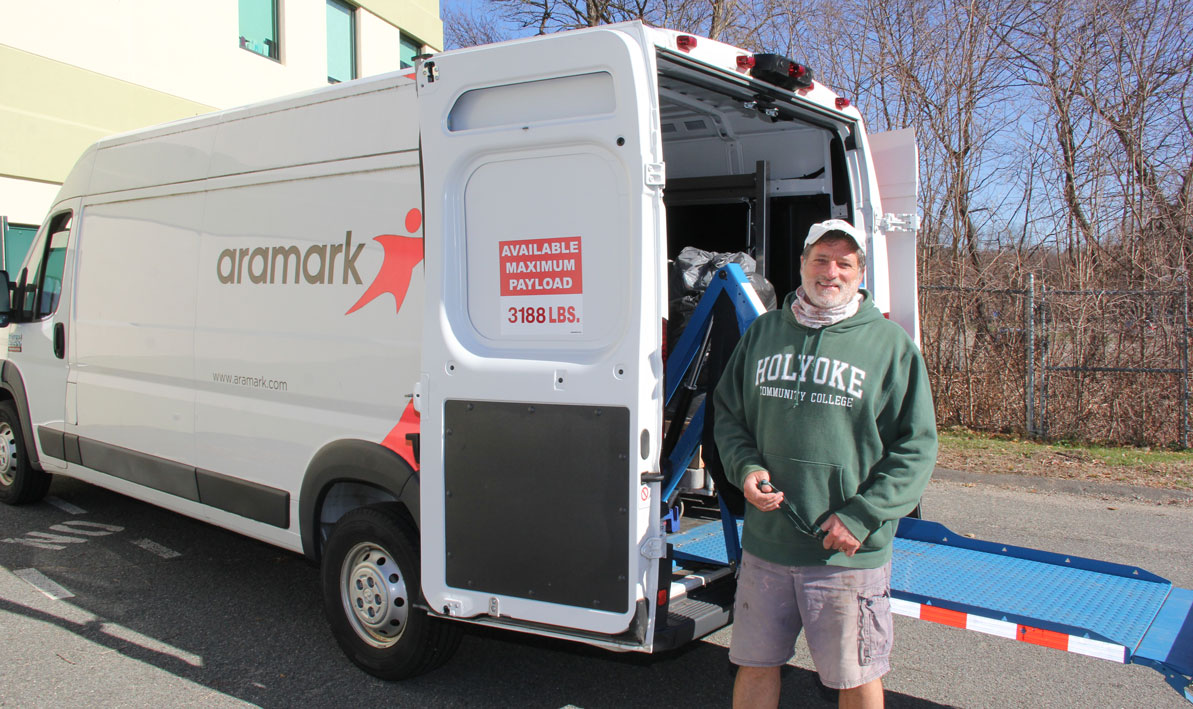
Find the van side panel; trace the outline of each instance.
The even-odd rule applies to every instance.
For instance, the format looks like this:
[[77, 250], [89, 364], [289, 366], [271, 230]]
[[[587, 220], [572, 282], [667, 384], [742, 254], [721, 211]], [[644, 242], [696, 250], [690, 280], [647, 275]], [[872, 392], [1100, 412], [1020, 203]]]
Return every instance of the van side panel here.
[[[299, 499], [313, 458], [342, 441], [394, 451], [396, 460], [406, 453], [393, 431], [408, 408], [418, 375], [423, 298], [422, 202], [413, 82], [395, 78], [242, 109], [103, 141], [86, 157], [92, 194], [85, 197], [73, 232], [80, 259], [69, 342], [78, 423], [60, 436], [69, 474], [288, 548], [301, 549]], [[367, 480], [398, 500], [411, 474], [404, 465], [395, 465], [391, 481], [371, 469]], [[339, 479], [352, 479], [348, 460]]]
[[[199, 467], [263, 486], [297, 492], [314, 453], [331, 441], [348, 438], [382, 442], [400, 419], [418, 377], [422, 300], [422, 247], [418, 232], [420, 187], [415, 153], [371, 162], [372, 169], [215, 189], [208, 194], [204, 233], [195, 265], [198, 290], [194, 371], [196, 463]], [[382, 283], [385, 288], [363, 303], [374, 283]], [[298, 494], [290, 500], [297, 520]]]
[[224, 176], [399, 152], [417, 147], [417, 120], [414, 104], [414, 85], [410, 79], [392, 74], [320, 89], [310, 93], [199, 116], [102, 140], [81, 157], [59, 194], [59, 200], [88, 193], [103, 194], [183, 183]]
[[[217, 128], [215, 124], [183, 130], [147, 140], [133, 140], [100, 148], [91, 177], [90, 193], [99, 194], [193, 181], [207, 176], [210, 164], [212, 147]], [[150, 165], [154, 166], [152, 170], [145, 169]]]
[[371, 90], [366, 86], [359, 87], [351, 97], [292, 106], [283, 104], [268, 111], [251, 107], [232, 112], [227, 121], [221, 124], [213, 148], [210, 172], [211, 177], [247, 173], [305, 164], [316, 164], [356, 157], [393, 153], [417, 147], [417, 114], [415, 110], [413, 82], [397, 79], [400, 85]]
[[198, 228], [203, 212], [204, 192], [85, 206], [76, 235], [79, 250], [74, 345], [79, 437], [178, 461], [193, 461], [194, 392], [192, 387], [195, 313], [195, 263], [198, 251]]

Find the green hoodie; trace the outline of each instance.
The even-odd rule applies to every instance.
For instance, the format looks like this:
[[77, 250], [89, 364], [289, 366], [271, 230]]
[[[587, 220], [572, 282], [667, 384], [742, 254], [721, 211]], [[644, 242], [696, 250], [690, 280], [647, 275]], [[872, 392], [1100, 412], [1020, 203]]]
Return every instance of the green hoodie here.
[[740, 487], [748, 473], [764, 469], [810, 531], [835, 513], [862, 545], [853, 557], [823, 549], [821, 541], [802, 531], [781, 511], [762, 512], [747, 503], [742, 547], [767, 561], [786, 565], [876, 568], [889, 561], [897, 520], [915, 509], [934, 467], [937, 445], [934, 413], [928, 378], [919, 349], [900, 326], [884, 319], [865, 290], [858, 312], [848, 319], [823, 328], [807, 328], [797, 322], [791, 309], [794, 293], [788, 295], [781, 309], [761, 315], [740, 340], [715, 392], [715, 437], [728, 478]]

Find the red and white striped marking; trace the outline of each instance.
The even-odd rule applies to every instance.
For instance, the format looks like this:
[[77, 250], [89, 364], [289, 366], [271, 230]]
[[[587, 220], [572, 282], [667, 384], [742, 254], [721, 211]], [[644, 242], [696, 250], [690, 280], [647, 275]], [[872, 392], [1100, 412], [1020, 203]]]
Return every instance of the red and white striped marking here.
[[892, 598], [890, 602], [894, 613], [954, 627], [974, 631], [1121, 663], [1127, 663], [1128, 652], [1126, 647], [1116, 644], [1018, 624], [899, 599]]

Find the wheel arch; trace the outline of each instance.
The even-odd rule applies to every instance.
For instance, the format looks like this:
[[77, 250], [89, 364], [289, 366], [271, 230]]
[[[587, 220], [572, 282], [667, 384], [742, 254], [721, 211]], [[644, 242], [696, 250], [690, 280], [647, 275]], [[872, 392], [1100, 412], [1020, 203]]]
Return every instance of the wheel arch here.
[[17, 411], [21, 429], [21, 433], [25, 443], [25, 453], [31, 466], [35, 470], [43, 470], [40, 461], [37, 448], [37, 440], [34, 435], [23, 378], [15, 364], [5, 359], [0, 365], [0, 401], [12, 401]]
[[417, 472], [397, 453], [377, 443], [349, 438], [327, 444], [314, 455], [305, 474], [299, 498], [299, 510], [303, 551], [308, 558], [319, 562], [330, 529], [344, 514], [359, 507], [385, 502], [396, 502], [406, 511], [415, 527], [419, 529], [419, 486]]

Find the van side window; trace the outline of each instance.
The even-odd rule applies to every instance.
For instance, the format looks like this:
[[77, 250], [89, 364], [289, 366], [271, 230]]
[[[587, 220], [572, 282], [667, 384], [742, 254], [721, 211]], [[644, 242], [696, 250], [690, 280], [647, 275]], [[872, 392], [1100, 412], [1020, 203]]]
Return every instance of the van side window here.
[[26, 266], [22, 271], [18, 290], [21, 294], [20, 310], [23, 321], [33, 321], [43, 319], [53, 314], [57, 308], [62, 290], [62, 280], [72, 215], [68, 212], [54, 216], [47, 231], [48, 235], [43, 242], [35, 245], [37, 252], [31, 253]]

